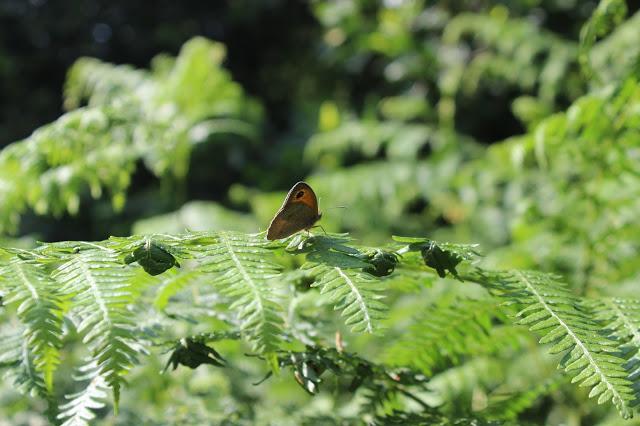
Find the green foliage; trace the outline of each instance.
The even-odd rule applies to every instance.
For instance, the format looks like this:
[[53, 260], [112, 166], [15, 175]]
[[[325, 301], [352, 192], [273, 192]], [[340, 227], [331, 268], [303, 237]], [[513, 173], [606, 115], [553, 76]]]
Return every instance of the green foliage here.
[[350, 247], [343, 244], [349, 240], [338, 238], [330, 238], [319, 236], [305, 242], [303, 251], [307, 252], [307, 263], [303, 266], [311, 275], [315, 276], [315, 282], [311, 287], [320, 287], [320, 294], [327, 294], [335, 309], [341, 311], [346, 323], [353, 332], [363, 332], [372, 333], [379, 327], [378, 323], [383, 317], [386, 307], [382, 301], [382, 287], [380, 281], [373, 275], [365, 271], [373, 265], [364, 260], [362, 254]]
[[581, 300], [572, 294], [565, 285], [552, 276], [536, 272], [526, 271], [514, 271], [516, 272], [488, 275], [481, 273], [479, 280], [512, 303], [517, 303], [521, 308], [517, 314], [518, 324], [528, 326], [530, 330], [542, 334], [541, 344], [554, 344], [549, 350], [552, 354], [564, 353], [560, 366], [573, 376], [572, 382], [592, 388], [589, 397], [598, 397], [598, 404], [610, 401], [614, 403], [623, 417], [631, 417], [631, 404], [634, 399], [634, 392], [625, 367], [625, 359], [619, 356], [618, 342], [601, 332], [602, 325], [593, 320], [593, 315], [589, 310], [581, 308]]
[[490, 418], [509, 420], [515, 420], [523, 411], [531, 408], [537, 400], [543, 396], [548, 394], [559, 385], [558, 379], [549, 379], [533, 387], [533, 388], [520, 393], [501, 395], [498, 393], [491, 395], [488, 407], [484, 410], [483, 414]]
[[442, 370], [453, 364], [458, 364], [463, 356], [497, 352], [504, 343], [501, 339], [496, 338], [501, 329], [493, 323], [496, 318], [500, 318], [504, 316], [495, 302], [488, 300], [458, 299], [451, 301], [445, 301], [439, 305], [431, 306], [413, 320], [409, 329], [402, 335], [398, 341], [387, 347], [387, 354], [386, 359], [393, 364], [402, 365], [409, 365], [429, 375], [433, 375], [436, 370]]
[[395, 412], [388, 415], [377, 417], [373, 423], [375, 425], [403, 425], [407, 424], [452, 426], [461, 425], [466, 425], [471, 424], [481, 426], [490, 426], [509, 425], [510, 423], [495, 421], [491, 421], [470, 417], [465, 417], [455, 418], [439, 415], [435, 413], [420, 414], [400, 412]]
[[467, 53], [469, 63], [465, 67], [455, 64], [449, 72], [458, 76], [459, 81], [448, 83], [468, 96], [478, 91], [479, 87], [488, 84], [501, 86], [510, 85], [517, 86], [526, 93], [532, 93], [535, 89], [540, 100], [554, 106], [557, 96], [568, 96], [571, 100], [582, 92], [581, 83], [572, 66], [576, 61], [576, 45], [542, 29], [527, 19], [510, 19], [508, 9], [497, 6], [489, 15], [470, 13], [458, 15], [447, 24], [443, 38], [446, 43], [458, 43], [466, 38], [473, 39], [473, 47], [479, 51]]
[[26, 339], [23, 338], [21, 328], [13, 326], [18, 330], [10, 335], [7, 331], [2, 334], [2, 342], [0, 345], [0, 364], [6, 372], [6, 375], [21, 392], [34, 396], [46, 397], [48, 391], [42, 374], [37, 371], [33, 361], [34, 356], [29, 349]]
[[47, 391], [51, 391], [53, 387], [53, 374], [60, 361], [59, 349], [62, 344], [61, 340], [62, 330], [62, 300], [54, 282], [37, 262], [24, 260], [17, 258], [4, 267], [0, 274], [4, 283], [3, 288], [7, 291], [5, 303], [10, 304], [14, 303], [18, 306], [17, 315], [25, 326], [23, 337], [29, 353], [33, 358], [35, 369], [42, 374]]
[[[389, 350], [386, 359], [392, 364], [416, 369], [393, 370], [344, 351], [341, 342], [335, 351], [321, 347], [282, 355], [281, 348], [292, 324], [283, 322], [284, 301], [291, 290], [276, 284], [284, 276], [276, 261], [276, 252], [288, 257], [306, 256], [302, 271], [309, 271], [321, 293], [330, 294], [330, 304], [342, 311], [346, 324], [355, 332], [378, 333], [380, 317], [388, 309], [379, 299], [392, 290], [383, 286], [387, 279], [364, 272], [374, 258], [344, 236], [293, 237], [283, 242], [267, 242], [262, 236], [226, 232], [120, 238], [94, 243], [47, 243], [34, 250], [20, 250], [9, 260], [4, 273], [25, 274], [23, 287], [36, 286], [42, 291], [22, 291], [7, 301], [9, 307], [19, 305], [17, 317], [28, 330], [24, 347], [18, 340], [3, 350], [3, 366], [15, 372], [32, 359], [36, 375], [50, 381], [60, 361], [50, 353], [61, 349], [61, 308], [33, 309], [55, 287], [70, 303], [64, 314], [73, 321], [91, 357], [79, 367], [76, 380], [84, 383], [84, 390], [68, 396], [69, 402], [60, 406], [60, 417], [68, 424], [84, 424], [92, 419], [94, 409], [104, 406], [105, 388], [113, 390], [116, 409], [125, 375], [145, 351], [141, 342], [160, 339], [163, 333], [151, 335], [135, 325], [135, 310], [127, 307], [141, 303], [139, 290], [131, 290], [136, 283], [134, 264], [121, 260], [133, 248], [153, 244], [166, 247], [163, 257], [172, 252], [190, 261], [192, 274], [202, 276], [201, 280], [188, 279], [171, 291], [174, 295], [182, 286], [213, 286], [234, 316], [225, 322], [228, 333], [181, 338], [175, 344], [168, 364], [195, 368], [204, 363], [229, 369], [220, 352], [206, 343], [241, 336], [270, 364], [273, 371], [291, 370], [295, 379], [308, 393], [317, 394], [325, 370], [351, 383], [346, 389], [351, 393], [364, 386], [362, 412], [384, 412], [404, 398], [425, 408], [430, 406], [408, 390], [406, 386], [419, 386], [425, 379], [468, 357], [499, 354], [522, 347], [513, 331], [504, 333], [507, 317], [496, 304], [496, 299], [518, 308], [514, 322], [542, 335], [540, 344], [553, 344], [550, 353], [564, 353], [559, 365], [573, 377], [572, 381], [591, 388], [590, 397], [598, 396], [598, 403], [612, 401], [624, 417], [631, 416], [634, 378], [625, 368], [628, 361], [620, 355], [623, 347], [637, 352], [637, 300], [596, 302], [573, 295], [562, 282], [550, 275], [527, 271], [502, 272], [476, 268], [457, 277], [484, 285], [497, 298], [444, 300], [425, 311]], [[416, 264], [408, 252], [424, 250], [425, 245], [463, 263], [472, 258], [472, 248], [415, 238], [398, 238], [406, 255], [393, 257], [399, 263]], [[549, 386], [515, 398], [499, 418], [511, 418], [551, 390]], [[161, 307], [171, 303], [171, 295], [164, 294]], [[485, 412], [496, 417], [497, 405]], [[403, 273], [401, 268], [395, 268], [390, 276]], [[171, 279], [189, 272], [173, 272]], [[622, 348], [612, 336], [625, 341]], [[159, 288], [166, 292], [166, 283]]]
[[63, 421], [62, 426], [81, 426], [89, 424], [96, 416], [93, 410], [98, 410], [104, 407], [108, 392], [107, 384], [104, 378], [98, 371], [97, 366], [94, 361], [79, 368], [78, 374], [73, 378], [76, 380], [86, 382], [84, 387], [80, 392], [65, 396], [69, 401], [60, 406], [60, 413], [58, 418]]
[[[106, 189], [111, 195], [113, 207], [118, 211], [124, 207], [126, 193], [138, 161], [142, 161], [156, 176], [183, 180], [187, 174], [191, 150], [197, 144], [214, 140], [215, 136], [238, 135], [237, 143], [254, 141], [257, 137], [257, 124], [260, 119], [260, 108], [245, 96], [241, 88], [220, 65], [225, 55], [224, 46], [196, 37], [185, 45], [177, 58], [153, 62], [162, 68], [144, 72], [127, 66], [116, 66], [93, 59], [81, 59], [70, 69], [65, 88], [65, 102], [68, 108], [76, 108], [86, 101], [88, 106], [69, 112], [55, 122], [39, 129], [23, 141], [14, 144], [0, 154], [0, 177], [2, 181], [2, 207], [0, 213], [0, 231], [16, 232], [21, 214], [29, 208], [40, 214], [78, 214], [83, 196], [89, 191], [92, 198], [100, 198]], [[226, 143], [224, 138], [218, 137], [217, 144]]]
[[[83, 57], [70, 68], [65, 85], [65, 107], [73, 110], [0, 152], [0, 231], [45, 233], [1, 240], [0, 263], [0, 368], [7, 378], [0, 391], [3, 419], [18, 424], [28, 420], [66, 424], [471, 424], [617, 424], [633, 415], [640, 395], [640, 302], [637, 298], [640, 176], [638, 167], [640, 86], [638, 13], [628, 19], [624, 1], [603, 0], [598, 5], [554, 0], [539, 2], [463, 2], [319, 0], [290, 11], [314, 16], [303, 37], [290, 36], [308, 52], [292, 59], [282, 46], [269, 50], [269, 37], [242, 42], [250, 61], [232, 40], [291, 3], [275, 1], [249, 8], [242, 1], [229, 7], [238, 27], [222, 29], [231, 49], [199, 37], [186, 42], [176, 57], [157, 55], [148, 71]], [[322, 231], [303, 232], [281, 241], [266, 241], [263, 231], [291, 183], [304, 178], [314, 187], [322, 213]], [[51, 227], [40, 216], [69, 214], [55, 239], [66, 240], [64, 223], [73, 223], [74, 235], [100, 235], [97, 240], [34, 244], [35, 239], [54, 239]], [[108, 191], [113, 206], [86, 201], [100, 198]], [[266, 108], [248, 97], [238, 79]], [[23, 399], [14, 390], [33, 395]]]
[[589, 59], [589, 52], [598, 37], [604, 36], [623, 21], [627, 13], [627, 6], [625, 1], [621, 0], [601, 0], [593, 14], [589, 20], [583, 27], [580, 36], [580, 49], [579, 53], [580, 63], [584, 72], [590, 75], [593, 71]]
[[[582, 292], [605, 291], [611, 281], [620, 282], [636, 275], [634, 246], [638, 229], [632, 213], [637, 200], [636, 191], [640, 188], [631, 154], [635, 141], [633, 134], [637, 121], [635, 112], [640, 94], [638, 83], [633, 77], [620, 83], [597, 91], [576, 101], [567, 112], [554, 115], [544, 120], [528, 134], [491, 147], [486, 157], [470, 165], [460, 175], [456, 187], [461, 191], [468, 191], [468, 184], [478, 188], [474, 197], [463, 196], [466, 210], [476, 212], [468, 220], [468, 226], [481, 232], [489, 225], [493, 227], [487, 237], [495, 244], [505, 244], [505, 239], [510, 240], [511, 251], [501, 258], [502, 265], [541, 268], [567, 274]], [[496, 216], [495, 205], [501, 205], [501, 212]]]
[[280, 269], [267, 248], [264, 239], [226, 232], [216, 234], [214, 243], [200, 249], [204, 258], [201, 264], [202, 271], [211, 274], [212, 282], [222, 294], [226, 295], [234, 301], [229, 308], [237, 311], [240, 329], [252, 345], [253, 350], [262, 353], [273, 353], [279, 346], [282, 320], [273, 290], [268, 284], [270, 280], [275, 277]]
[[244, 215], [236, 211], [225, 208], [217, 203], [198, 201], [194, 201], [185, 204], [177, 211], [136, 221], [133, 227], [134, 234], [149, 234], [153, 233], [157, 230], [168, 233], [179, 233], [187, 230], [194, 231], [217, 230], [230, 230], [248, 232], [257, 231], [255, 219], [250, 215]]
[[95, 363], [96, 375], [101, 376], [113, 390], [116, 407], [119, 400], [121, 386], [124, 384], [124, 375], [136, 361], [136, 356], [142, 350], [132, 330], [134, 324], [127, 312], [127, 304], [131, 302], [133, 297], [129, 289], [132, 276], [131, 271], [123, 267], [114, 251], [107, 249], [91, 248], [70, 254], [66, 261], [55, 270], [52, 276], [61, 286], [61, 292], [73, 298], [73, 309], [69, 312], [76, 319], [78, 332], [91, 351], [91, 362]]

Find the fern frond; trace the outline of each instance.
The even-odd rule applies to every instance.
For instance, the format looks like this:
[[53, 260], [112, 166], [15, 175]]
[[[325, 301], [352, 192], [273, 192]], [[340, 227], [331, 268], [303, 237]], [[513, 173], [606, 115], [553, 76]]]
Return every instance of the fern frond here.
[[[608, 82], [623, 80], [633, 72], [634, 63], [640, 55], [640, 47], [636, 41], [639, 34], [640, 22], [640, 14], [636, 13], [619, 25], [617, 25], [610, 35], [596, 44], [590, 49], [589, 56], [591, 64], [595, 71], [599, 74], [601, 81]], [[615, 62], [613, 58], [619, 58]]]
[[51, 391], [53, 387], [53, 375], [60, 361], [59, 350], [62, 344], [62, 314], [61, 301], [57, 293], [55, 283], [43, 269], [43, 266], [29, 260], [14, 258], [11, 262], [0, 270], [0, 277], [7, 292], [7, 304], [16, 303], [18, 307], [17, 312], [18, 317], [25, 327], [24, 334], [25, 342], [33, 356], [33, 362], [37, 370], [43, 374], [46, 388]]
[[93, 59], [81, 59], [70, 71], [66, 86], [67, 106], [73, 109], [88, 99], [89, 106], [73, 110], [52, 123], [38, 129], [25, 140], [14, 143], [0, 153], [0, 229], [15, 232], [22, 212], [29, 208], [40, 214], [78, 213], [82, 196], [88, 191], [93, 198], [99, 198], [105, 190], [111, 191], [114, 209], [121, 209], [125, 203], [126, 191], [137, 162], [142, 161], [155, 175], [182, 178], [187, 174], [192, 146], [210, 140], [217, 135], [239, 135], [243, 141], [256, 139], [258, 122], [261, 117], [261, 110], [254, 101], [246, 97], [242, 89], [221, 66], [225, 53], [223, 45], [195, 37], [184, 45], [170, 72], [159, 76], [126, 66], [116, 66]]
[[616, 341], [608, 337], [603, 330], [601, 324], [594, 320], [592, 312], [582, 307], [581, 300], [572, 294], [564, 283], [560, 282], [556, 276], [532, 271], [513, 271], [508, 273], [493, 273], [478, 280], [493, 289], [497, 294], [506, 299], [507, 303], [520, 305], [522, 309], [518, 312], [518, 324], [527, 326], [532, 331], [542, 334], [540, 343], [545, 344], [549, 343], [553, 344], [549, 351], [554, 354], [565, 353], [559, 364], [565, 371], [573, 376], [572, 382], [592, 388], [589, 397], [598, 397], [598, 404], [611, 401], [625, 419], [632, 416], [631, 405], [634, 398], [634, 392], [624, 366], [626, 361], [617, 354], [618, 349]]
[[27, 341], [23, 336], [25, 332], [19, 324], [9, 326], [11, 332], [3, 332], [0, 336], [0, 369], [5, 369], [5, 377], [13, 382], [19, 391], [32, 396], [37, 396], [46, 398], [51, 394], [46, 386], [42, 373], [36, 369], [34, 362], [34, 356], [30, 351]]
[[636, 299], [604, 298], [596, 301], [589, 301], [590, 308], [594, 310], [598, 319], [606, 324], [606, 329], [611, 331], [623, 344], [631, 345], [640, 348], [640, 300]]
[[[9, 327], [5, 325], [5, 326], [0, 334], [0, 368], [6, 368], [16, 364], [20, 361], [21, 355], [22, 342], [24, 341], [21, 330], [17, 331], [14, 328], [20, 328], [20, 324], [18, 327], [13, 326]], [[7, 331], [9, 328], [11, 331]]]
[[500, 393], [495, 393], [489, 396], [488, 406], [481, 413], [486, 417], [490, 419], [511, 420], [515, 420], [519, 414], [526, 410], [531, 408], [541, 398], [553, 391], [560, 384], [560, 379], [556, 377], [546, 380], [530, 389], [521, 392], [517, 392], [509, 394]]
[[406, 365], [419, 369], [428, 375], [432, 375], [434, 370], [444, 367], [449, 363], [457, 364], [460, 358], [466, 354], [477, 354], [481, 348], [483, 353], [489, 353], [495, 344], [492, 334], [493, 328], [492, 323], [495, 319], [504, 317], [495, 301], [490, 300], [457, 299], [443, 304], [435, 305], [428, 308], [410, 325], [407, 331], [403, 333], [400, 339], [387, 347], [385, 358], [391, 363], [397, 365]]
[[318, 236], [306, 241], [307, 260], [302, 269], [308, 273], [315, 276], [315, 281], [311, 286], [320, 288], [320, 293], [328, 296], [330, 302], [334, 304], [334, 310], [341, 310], [346, 324], [355, 332], [361, 332], [372, 333], [380, 327], [379, 321], [383, 318], [387, 308], [382, 301], [383, 280], [363, 271], [371, 268], [371, 264], [364, 260], [368, 258], [356, 249], [343, 244], [346, 240], [339, 237], [328, 237]]
[[353, 332], [361, 332], [372, 333], [380, 328], [379, 322], [384, 318], [387, 307], [380, 300], [384, 297], [381, 293], [381, 280], [359, 270], [344, 268], [338, 266], [316, 265], [309, 270], [320, 278], [311, 286], [320, 288], [320, 293], [327, 295], [334, 304], [334, 309], [342, 311], [342, 315], [345, 319], [345, 324], [350, 327]]
[[130, 280], [133, 275], [130, 269], [122, 264], [115, 252], [108, 250], [89, 249], [80, 251], [55, 271], [53, 277], [62, 284], [61, 292], [73, 297], [73, 307], [71, 312], [81, 318], [77, 330], [83, 337], [83, 342], [89, 346], [92, 358], [97, 362], [99, 374], [113, 390], [116, 411], [117, 410], [121, 385], [125, 382], [124, 375], [136, 361], [136, 355], [142, 350], [132, 331], [134, 323], [127, 309], [127, 304], [132, 302], [130, 287]]
[[99, 367], [96, 361], [92, 360], [87, 364], [79, 368], [77, 373], [73, 378], [77, 381], [88, 382], [80, 392], [64, 396], [69, 401], [59, 407], [60, 411], [58, 419], [63, 420], [62, 426], [88, 426], [95, 417], [94, 411], [103, 408], [107, 397], [108, 385], [106, 380], [99, 372]]
[[[588, 304], [594, 311], [598, 320], [605, 324], [605, 328], [619, 343], [621, 351], [625, 352], [629, 359], [625, 366], [629, 374], [629, 378], [636, 381], [640, 375], [640, 301], [636, 299], [605, 298], [597, 301], [592, 301]], [[638, 392], [638, 385], [636, 385], [636, 392]]]
[[390, 414], [378, 416], [370, 423], [372, 426], [403, 425], [422, 425], [445, 426], [471, 425], [478, 426], [518, 426], [514, 423], [510, 423], [501, 421], [483, 419], [479, 417], [465, 416], [447, 416], [436, 411], [420, 413], [408, 412], [395, 410]]
[[237, 312], [237, 316], [243, 336], [252, 344], [254, 350], [261, 353], [272, 353], [278, 348], [281, 337], [283, 320], [280, 311], [280, 307], [275, 301], [275, 290], [270, 281], [281, 269], [275, 262], [271, 251], [267, 249], [267, 242], [260, 237], [230, 232], [215, 233], [215, 241], [203, 248], [199, 270], [208, 274], [211, 284], [234, 301], [228, 309]]
[[579, 61], [583, 71], [587, 77], [593, 76], [593, 70], [589, 55], [591, 49], [598, 37], [602, 37], [618, 26], [624, 19], [627, 13], [627, 3], [623, 0], [601, 0], [591, 17], [583, 27], [580, 34], [579, 57]]
[[71, 67], [68, 72], [64, 87], [65, 106], [67, 110], [75, 109], [86, 99], [90, 106], [106, 105], [123, 96], [128, 97], [137, 90], [144, 90], [145, 84], [148, 90], [152, 82], [147, 73], [127, 65], [116, 66], [102, 62], [96, 58], [79, 58]]

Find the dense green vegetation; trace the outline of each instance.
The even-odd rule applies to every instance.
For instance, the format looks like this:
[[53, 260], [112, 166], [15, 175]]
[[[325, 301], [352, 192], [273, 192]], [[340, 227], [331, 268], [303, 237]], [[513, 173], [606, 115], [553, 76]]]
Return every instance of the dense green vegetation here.
[[[632, 13], [623, 0], [602, 0], [597, 4], [551, 0], [513, 2], [318, 0], [291, 10], [291, 33], [300, 42], [287, 54], [265, 40], [264, 67], [237, 67], [248, 54], [199, 35], [186, 40], [176, 55], [158, 53], [147, 67], [114, 64], [95, 58], [79, 58], [68, 71], [64, 86], [65, 114], [0, 151], [0, 369], [6, 378], [0, 386], [0, 416], [10, 424], [224, 424], [233, 425], [540, 424], [597, 425], [636, 424], [640, 381], [640, 223], [640, 13]], [[264, 232], [290, 185], [304, 178], [319, 196], [323, 230], [315, 228], [278, 241], [267, 241]], [[266, 2], [251, 12], [241, 0], [225, 11], [230, 26], [258, 22], [267, 15], [287, 13], [287, 2]]]

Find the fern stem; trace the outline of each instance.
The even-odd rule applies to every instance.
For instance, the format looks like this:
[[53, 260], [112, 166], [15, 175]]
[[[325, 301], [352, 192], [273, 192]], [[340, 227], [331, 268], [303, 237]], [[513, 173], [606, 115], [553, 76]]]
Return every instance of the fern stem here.
[[396, 389], [402, 394], [414, 401], [420, 405], [426, 410], [431, 410], [432, 408], [425, 402], [415, 395], [411, 393], [403, 388], [397, 385]]
[[90, 242], [83, 241], [81, 243], [92, 247], [112, 253], [116, 253], [116, 251], [110, 248], [106, 247]]

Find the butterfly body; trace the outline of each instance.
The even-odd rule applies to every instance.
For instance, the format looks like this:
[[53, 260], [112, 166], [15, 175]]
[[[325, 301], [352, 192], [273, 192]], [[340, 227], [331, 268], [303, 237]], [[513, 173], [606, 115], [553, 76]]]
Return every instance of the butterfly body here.
[[272, 240], [285, 238], [297, 232], [311, 228], [321, 217], [321, 212], [319, 214], [317, 198], [310, 186], [304, 182], [297, 182], [291, 189], [287, 195], [282, 205], [271, 222], [267, 231], [267, 239]]

